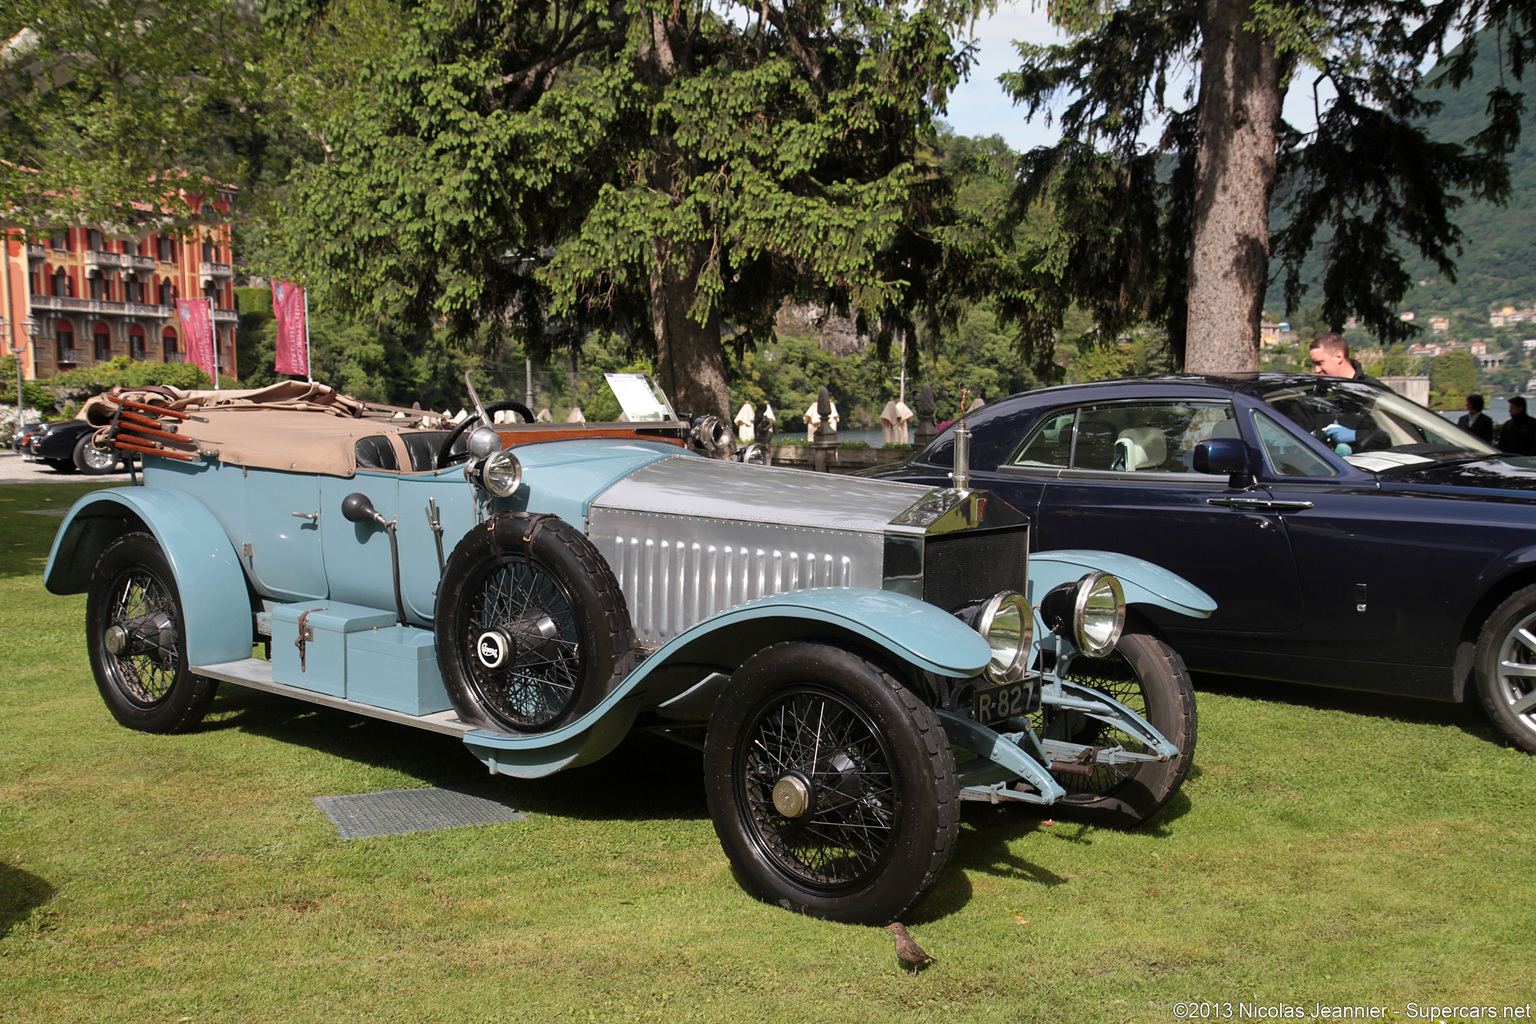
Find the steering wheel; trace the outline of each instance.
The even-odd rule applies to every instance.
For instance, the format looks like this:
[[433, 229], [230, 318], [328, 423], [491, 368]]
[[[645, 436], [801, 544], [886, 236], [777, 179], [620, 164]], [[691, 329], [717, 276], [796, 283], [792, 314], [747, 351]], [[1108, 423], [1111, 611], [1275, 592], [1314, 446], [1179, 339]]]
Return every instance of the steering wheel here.
[[[480, 422], [478, 411], [453, 427], [438, 450], [435, 464], [437, 469], [442, 469], [469, 458], [468, 450], [462, 450], [456, 453], [452, 451], [455, 444], [471, 427]], [[487, 417], [494, 417], [495, 412], [510, 411], [516, 412], [528, 423], [536, 422], [533, 413], [523, 404], [515, 401], [502, 401], [486, 406], [484, 411]]]

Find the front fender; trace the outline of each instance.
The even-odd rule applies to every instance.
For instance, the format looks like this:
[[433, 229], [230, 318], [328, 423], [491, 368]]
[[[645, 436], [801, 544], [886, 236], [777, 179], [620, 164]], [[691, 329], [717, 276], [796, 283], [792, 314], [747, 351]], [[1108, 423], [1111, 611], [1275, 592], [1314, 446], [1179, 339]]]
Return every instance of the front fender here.
[[1217, 608], [1216, 602], [1202, 590], [1180, 576], [1144, 559], [1116, 552], [1080, 549], [1068, 549], [1031, 553], [1029, 561], [1029, 600], [1036, 607], [1047, 592], [1062, 583], [1074, 581], [1091, 571], [1100, 570], [1114, 574], [1122, 583], [1126, 604], [1152, 604], [1189, 617], [1208, 618]]
[[649, 655], [611, 694], [581, 718], [558, 729], [534, 735], [516, 735], [480, 730], [467, 734], [464, 742], [494, 772], [532, 778], [595, 760], [616, 746], [636, 713], [672, 699], [713, 674], [728, 675], [753, 654], [775, 643], [803, 639], [851, 640], [885, 652], [894, 661], [950, 677], [968, 678], [978, 674], [991, 658], [990, 646], [977, 632], [952, 615], [919, 599], [892, 592], [863, 588], [820, 588], [785, 592], [741, 604], [695, 624]]
[[80, 499], [70, 510], [54, 541], [44, 573], [45, 588], [56, 594], [81, 593], [88, 588], [95, 563], [107, 545], [123, 534], [141, 528], [151, 532], [169, 561], [181, 599], [189, 664], [213, 664], [249, 658], [253, 641], [253, 622], [245, 575], [233, 544], [213, 514], [185, 492], [136, 487], [93, 492]]

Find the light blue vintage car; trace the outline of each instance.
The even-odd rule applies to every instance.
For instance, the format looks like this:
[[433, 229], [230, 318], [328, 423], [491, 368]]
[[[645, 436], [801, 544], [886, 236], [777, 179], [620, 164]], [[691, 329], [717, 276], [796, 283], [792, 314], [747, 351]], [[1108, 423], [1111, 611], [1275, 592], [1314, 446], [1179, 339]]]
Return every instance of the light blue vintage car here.
[[44, 579], [54, 594], [87, 592], [86, 644], [101, 696], [122, 725], [155, 733], [191, 730], [209, 709], [221, 680], [460, 737], [491, 772], [532, 779], [603, 757], [633, 729], [646, 728], [702, 749], [708, 805], [725, 852], [756, 895], [794, 910], [848, 922], [887, 924], [915, 904], [943, 873], [958, 836], [960, 800], [1060, 805], [1109, 824], [1136, 824], [1162, 808], [1186, 777], [1196, 738], [1195, 700], [1181, 659], [1152, 635], [1124, 630], [1127, 603], [1207, 616], [1215, 605], [1185, 580], [1140, 559], [1094, 551], [1028, 553], [1027, 522], [1004, 501], [969, 488], [961, 465], [953, 488], [934, 489], [702, 457], [717, 428], [681, 421], [643, 377], [614, 380], [632, 422], [599, 425], [491, 424], [503, 402], [446, 431], [397, 410], [367, 408], [318, 386], [284, 385], [265, 393], [120, 393], [96, 401], [97, 441], [140, 456], [143, 485], [90, 493], [71, 509], [54, 542]]

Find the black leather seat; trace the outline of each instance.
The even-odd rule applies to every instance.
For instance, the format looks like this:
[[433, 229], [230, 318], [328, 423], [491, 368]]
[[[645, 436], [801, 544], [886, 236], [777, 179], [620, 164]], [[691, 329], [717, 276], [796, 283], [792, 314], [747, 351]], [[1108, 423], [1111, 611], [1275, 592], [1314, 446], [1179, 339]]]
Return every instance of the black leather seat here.
[[372, 469], [398, 472], [400, 467], [394, 448], [389, 438], [381, 435], [373, 435], [358, 439], [355, 445], [356, 465], [361, 469]]
[[448, 434], [446, 430], [402, 433], [400, 436], [405, 445], [411, 464], [411, 472], [421, 472], [435, 470], [438, 451]]

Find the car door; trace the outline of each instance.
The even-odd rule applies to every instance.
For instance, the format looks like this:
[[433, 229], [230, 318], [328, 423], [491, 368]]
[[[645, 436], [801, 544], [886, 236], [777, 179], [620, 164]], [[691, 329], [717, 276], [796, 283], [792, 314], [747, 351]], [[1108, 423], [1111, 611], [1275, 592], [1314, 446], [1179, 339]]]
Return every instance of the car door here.
[[1302, 593], [1284, 524], [1263, 487], [1232, 489], [1227, 478], [1193, 470], [1194, 447], [1205, 438], [1245, 435], [1229, 400], [1139, 399], [1082, 404], [1041, 418], [998, 474], [1040, 493], [1031, 511], [1036, 530], [1031, 545], [1037, 549], [1083, 548], [1113, 550], [1139, 556], [1174, 571], [1208, 592], [1219, 606], [1208, 621], [1161, 616], [1158, 623], [1179, 634], [1277, 634], [1293, 631], [1302, 623]]

